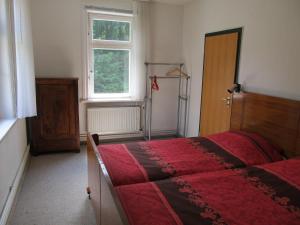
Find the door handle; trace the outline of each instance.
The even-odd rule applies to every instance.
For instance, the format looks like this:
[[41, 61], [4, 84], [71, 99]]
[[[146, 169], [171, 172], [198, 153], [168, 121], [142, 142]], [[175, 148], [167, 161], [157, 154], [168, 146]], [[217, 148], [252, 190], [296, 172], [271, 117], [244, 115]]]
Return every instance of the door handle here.
[[231, 97], [227, 97], [222, 99], [228, 107], [231, 105]]

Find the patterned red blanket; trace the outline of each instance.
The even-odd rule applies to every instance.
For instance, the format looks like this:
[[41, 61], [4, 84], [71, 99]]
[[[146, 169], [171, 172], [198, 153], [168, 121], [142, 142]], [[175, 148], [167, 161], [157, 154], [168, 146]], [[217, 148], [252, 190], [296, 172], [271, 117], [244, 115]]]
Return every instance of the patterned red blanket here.
[[284, 161], [242, 169], [227, 170], [208, 173], [201, 173], [152, 182], [115, 187], [118, 194], [129, 221], [131, 225], [147, 225], [151, 224], [162, 225], [232, 225], [300, 225], [300, 159], [293, 159]]
[[281, 160], [282, 158], [278, 151], [260, 136], [253, 134], [242, 132], [226, 132], [206, 137], [184, 138], [144, 142], [139, 142], [124, 144], [102, 145], [98, 146], [98, 149], [112, 181], [115, 186], [120, 185], [137, 183], [157, 180], [177, 176], [201, 172], [214, 171], [227, 169], [244, 167], [250, 165], [257, 165], [275, 161]]

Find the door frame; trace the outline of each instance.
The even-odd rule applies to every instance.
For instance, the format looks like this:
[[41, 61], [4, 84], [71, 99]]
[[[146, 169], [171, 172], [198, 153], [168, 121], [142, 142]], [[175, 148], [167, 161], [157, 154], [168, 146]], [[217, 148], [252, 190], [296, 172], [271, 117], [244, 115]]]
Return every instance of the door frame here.
[[204, 44], [203, 63], [202, 76], [201, 95], [200, 111], [199, 124], [198, 136], [200, 136], [200, 127], [202, 112], [203, 94], [204, 79], [205, 73], [204, 75], [205, 59], [205, 50], [206, 38], [208, 37], [221, 35], [234, 33], [238, 33], [237, 47], [236, 62], [235, 73], [234, 78], [234, 82], [236, 83], [238, 79], [239, 73], [240, 57], [241, 43], [242, 41], [243, 27], [238, 27], [240, 28], [236, 28], [219, 31], [207, 33], [205, 35]]

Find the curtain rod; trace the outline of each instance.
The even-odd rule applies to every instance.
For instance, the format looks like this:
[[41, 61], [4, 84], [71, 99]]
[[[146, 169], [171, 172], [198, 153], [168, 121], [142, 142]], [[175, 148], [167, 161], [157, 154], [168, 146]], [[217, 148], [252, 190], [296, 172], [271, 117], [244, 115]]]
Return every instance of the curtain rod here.
[[112, 8], [100, 7], [96, 6], [92, 6], [88, 5], [90, 6], [85, 6], [86, 9], [89, 10], [101, 11], [105, 12], [116, 13], [127, 14], [131, 15], [133, 14], [133, 10], [119, 9]]

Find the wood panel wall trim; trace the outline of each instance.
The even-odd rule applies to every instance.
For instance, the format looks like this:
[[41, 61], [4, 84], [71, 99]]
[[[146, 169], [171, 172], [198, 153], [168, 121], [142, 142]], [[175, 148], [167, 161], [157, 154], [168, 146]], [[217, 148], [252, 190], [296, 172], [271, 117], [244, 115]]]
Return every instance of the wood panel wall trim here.
[[300, 155], [300, 118], [299, 116], [298, 125], [298, 131], [296, 143], [296, 155]]
[[123, 225], [129, 225], [129, 222], [119, 199], [116, 191], [111, 180], [105, 165], [102, 159], [95, 142], [99, 141], [99, 137], [97, 134], [91, 135], [89, 132], [87, 135], [87, 147], [88, 169], [88, 187], [91, 192], [91, 198], [93, 207], [96, 213], [97, 221], [97, 225], [101, 225], [101, 213], [102, 208], [101, 206], [102, 202], [101, 195], [101, 176], [105, 177], [102, 181], [106, 182], [107, 187], [108, 186], [110, 193], [109, 193], [114, 202], [113, 203], [118, 212]]
[[237, 93], [233, 95], [231, 122], [231, 130], [241, 130], [258, 133], [270, 141], [270, 142], [284, 150], [287, 156], [291, 157], [300, 155], [300, 101], [293, 100], [259, 94], [253, 93], [245, 92], [243, 93]]

